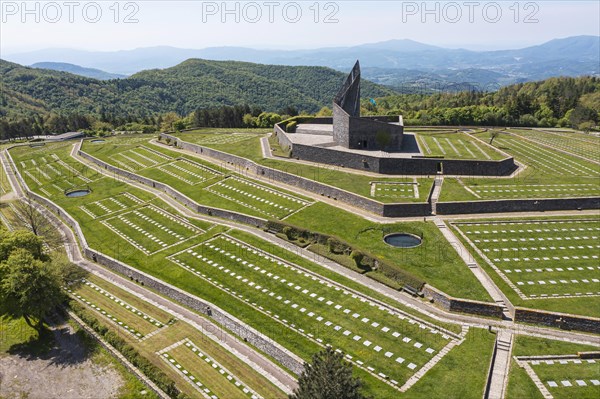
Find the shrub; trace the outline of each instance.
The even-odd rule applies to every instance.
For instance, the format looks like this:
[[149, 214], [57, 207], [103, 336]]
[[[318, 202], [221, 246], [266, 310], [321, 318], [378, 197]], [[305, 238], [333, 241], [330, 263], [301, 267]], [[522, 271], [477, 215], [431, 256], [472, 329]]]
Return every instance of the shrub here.
[[285, 226], [282, 231], [285, 236], [290, 240], [294, 239], [293, 229], [289, 226]]
[[412, 275], [405, 271], [380, 261], [377, 268], [379, 272], [402, 285], [408, 285], [418, 290], [422, 288], [425, 282]]
[[286, 227], [286, 224], [273, 220], [268, 220], [266, 224], [265, 229], [268, 231], [272, 231], [280, 233], [284, 232], [283, 231], [284, 227]]
[[355, 262], [356, 266], [360, 267], [362, 265], [362, 261], [364, 257], [364, 255], [361, 251], [357, 250], [353, 250], [350, 255], [351, 259]]
[[327, 240], [327, 245], [330, 252], [336, 254], [340, 254], [344, 253], [345, 247], [345, 245], [334, 237], [329, 237]]
[[290, 121], [292, 122], [288, 122], [286, 126], [286, 132], [290, 133], [294, 133], [296, 131], [297, 123], [296, 121]]

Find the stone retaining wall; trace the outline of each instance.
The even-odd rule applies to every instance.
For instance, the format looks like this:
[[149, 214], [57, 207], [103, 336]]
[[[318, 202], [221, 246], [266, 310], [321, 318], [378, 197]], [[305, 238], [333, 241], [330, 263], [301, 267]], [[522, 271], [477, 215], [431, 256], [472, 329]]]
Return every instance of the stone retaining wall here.
[[135, 279], [141, 283], [174, 300], [201, 313], [207, 314], [210, 308], [211, 318], [238, 336], [275, 359], [281, 364], [299, 376], [304, 369], [303, 360], [286, 349], [268, 337], [242, 322], [233, 316], [210, 303], [165, 282], [153, 276], [140, 271], [106, 255], [90, 248], [78, 222], [62, 208], [50, 200], [31, 191], [15, 165], [7, 150], [7, 155], [17, 178], [28, 195], [57, 216], [74, 231], [85, 257], [122, 275]]
[[266, 220], [259, 218], [239, 213], [218, 208], [211, 207], [199, 204], [183, 194], [168, 185], [151, 179], [119, 168], [107, 163], [88, 154], [79, 149], [78, 155], [109, 171], [118, 175], [156, 189], [165, 193], [189, 208], [198, 213], [238, 222], [262, 228], [266, 227]]
[[[174, 136], [162, 133], [160, 137], [164, 139], [169, 138], [178, 148], [216, 159], [229, 166], [233, 166], [235, 171], [250, 178], [257, 176], [274, 183], [282, 183], [308, 191], [325, 197], [334, 199], [368, 211], [378, 215], [390, 217], [415, 216], [425, 216], [431, 214], [431, 205], [425, 202], [418, 203], [385, 204], [357, 194], [276, 169], [263, 166], [244, 158], [199, 145], [183, 141]], [[291, 169], [294, 164], [290, 164]]]
[[292, 142], [291, 141], [285, 133], [285, 129], [284, 129], [277, 124], [275, 125], [274, 134], [275, 134], [279, 144], [282, 148], [287, 148], [291, 150], [292, 146]]
[[501, 319], [503, 318], [503, 308], [496, 304], [464, 299], [454, 298], [426, 284], [422, 290], [425, 297], [430, 298], [434, 303], [438, 303], [444, 310], [455, 312], [479, 315]]
[[322, 163], [383, 174], [431, 176], [437, 174], [438, 170], [443, 169], [444, 174], [468, 176], [503, 176], [510, 175], [516, 168], [513, 157], [498, 161], [456, 160], [437, 158], [385, 158], [348, 152], [326, 147], [319, 147], [295, 143], [292, 149], [292, 157], [307, 161]]
[[280, 144], [284, 142], [292, 148], [292, 157], [307, 161], [322, 163], [383, 174], [428, 176], [437, 174], [443, 168], [443, 174], [469, 176], [506, 176], [515, 171], [517, 167], [514, 162], [514, 158], [509, 156], [501, 160], [469, 160], [434, 158], [422, 156], [409, 158], [400, 158], [380, 157], [373, 155], [355, 153], [332, 148], [298, 144], [292, 144], [285, 131], [285, 127], [281, 124], [276, 124], [274, 130], [277, 134]]
[[244, 325], [237, 319], [214, 305], [147, 274], [130, 267], [93, 249], [86, 247], [84, 253], [86, 257], [120, 274], [128, 277], [196, 311], [204, 314], [234, 334], [275, 359], [285, 367], [289, 369], [297, 375], [301, 374], [303, 370], [303, 361], [272, 340], [272, 339], [248, 326]]
[[555, 312], [549, 312], [538, 310], [516, 307], [515, 310], [515, 321], [533, 324], [538, 324], [550, 327], [559, 328], [567, 330], [574, 330], [598, 334], [600, 334], [600, 319], [591, 317], [577, 316]]
[[503, 200], [475, 201], [467, 202], [438, 202], [436, 205], [437, 214], [443, 214], [447, 215], [454, 214], [487, 213], [518, 212], [550, 211], [559, 210], [588, 209], [596, 209], [600, 208], [600, 197], [585, 197], [583, 198], [541, 199]]

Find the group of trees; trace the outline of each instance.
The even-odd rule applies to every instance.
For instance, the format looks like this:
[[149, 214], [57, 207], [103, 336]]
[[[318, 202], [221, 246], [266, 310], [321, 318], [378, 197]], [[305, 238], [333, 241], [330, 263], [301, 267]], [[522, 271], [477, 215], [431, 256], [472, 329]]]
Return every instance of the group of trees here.
[[22, 230], [9, 231], [0, 226], [0, 317], [23, 318], [28, 325], [41, 332], [44, 320], [65, 298], [61, 287], [78, 284], [86, 273], [79, 267], [71, 263], [64, 253], [48, 251], [44, 249], [60, 247], [61, 237], [57, 230], [41, 212], [34, 201], [26, 197], [15, 203], [14, 210], [19, 213]]
[[377, 100], [375, 105], [370, 102], [364, 105], [363, 110], [365, 114], [402, 114], [406, 125], [460, 125], [570, 127], [588, 130], [598, 124], [600, 112], [600, 78], [592, 77], [566, 78], [549, 78], [540, 82], [530, 82], [508, 86], [492, 93], [469, 91], [454, 93], [442, 93], [431, 95], [406, 95], [386, 97]]
[[43, 135], [56, 134], [72, 131], [81, 131], [93, 134], [105, 135], [115, 131], [123, 131], [139, 133], [153, 133], [157, 131], [180, 131], [184, 129], [196, 127], [235, 128], [271, 128], [275, 124], [290, 117], [298, 115], [298, 111], [293, 107], [286, 107], [278, 113], [270, 112], [264, 112], [259, 106], [237, 105], [235, 106], [223, 106], [211, 108], [200, 108], [186, 116], [181, 116], [174, 112], [170, 112], [149, 117], [116, 117], [106, 113], [95, 115], [71, 114], [67, 115], [55, 114], [38, 115], [11, 120], [6, 118], [0, 119], [0, 140], [9, 140]]
[[[330, 102], [346, 74], [328, 68], [317, 67], [265, 65], [227, 61], [189, 60], [171, 68], [139, 72], [127, 78], [102, 81], [62, 72], [31, 68], [0, 60], [0, 74], [2, 78], [2, 89], [0, 93], [0, 118], [17, 119], [43, 113], [95, 115], [104, 121], [110, 117], [140, 119], [170, 112], [183, 116], [188, 115], [199, 108], [208, 109], [225, 105], [229, 106], [252, 104], [270, 112], [292, 114], [284, 109], [290, 104], [307, 112], [315, 112], [324, 104]], [[364, 95], [371, 97], [379, 97], [395, 93], [391, 89], [365, 81], [362, 88]]]
[[80, 268], [72, 264], [63, 254], [55, 253], [50, 255], [44, 252], [43, 247], [44, 243], [41, 237], [29, 231], [19, 230], [11, 232], [2, 229], [0, 233], [0, 316], [5, 316], [11, 318], [23, 318], [27, 324], [39, 332], [43, 330], [44, 320], [65, 298], [61, 287], [69, 285], [79, 282], [84, 274]]
[[[105, 134], [115, 131], [125, 131], [151, 133], [161, 129], [163, 115], [159, 115], [152, 117], [137, 118], [131, 117], [115, 117], [109, 114], [65, 114], [49, 113], [13, 119], [5, 118], [0, 118], [0, 140], [9, 140], [23, 138], [30, 138], [34, 136], [56, 134], [74, 131], [82, 131], [97, 134]], [[176, 119], [181, 119], [178, 115]]]

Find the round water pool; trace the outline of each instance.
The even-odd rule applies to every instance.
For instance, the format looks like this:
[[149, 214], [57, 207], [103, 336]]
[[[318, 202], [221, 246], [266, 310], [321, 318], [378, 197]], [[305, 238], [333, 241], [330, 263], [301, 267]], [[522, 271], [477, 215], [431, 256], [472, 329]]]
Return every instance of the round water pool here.
[[395, 233], [384, 236], [384, 241], [389, 245], [400, 248], [411, 248], [419, 246], [422, 242], [421, 238], [415, 235], [407, 233]]
[[72, 198], [75, 197], [81, 197], [89, 194], [92, 191], [85, 189], [81, 189], [83, 190], [76, 190], [68, 192], [65, 195]]
[[92, 143], [103, 143], [106, 141], [103, 139], [95, 139], [90, 141]]

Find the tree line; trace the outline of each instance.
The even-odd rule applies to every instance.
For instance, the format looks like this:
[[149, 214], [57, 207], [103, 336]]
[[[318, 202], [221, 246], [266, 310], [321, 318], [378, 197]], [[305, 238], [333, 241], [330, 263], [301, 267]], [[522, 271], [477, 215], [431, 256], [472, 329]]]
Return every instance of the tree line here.
[[[554, 78], [539, 82], [530, 82], [508, 86], [491, 93], [468, 91], [453, 93], [440, 93], [431, 95], [411, 94], [389, 96], [372, 99], [363, 99], [361, 109], [362, 115], [403, 115], [406, 126], [415, 125], [526, 126], [531, 127], [571, 127], [586, 131], [596, 128], [600, 117], [600, 78], [594, 77]], [[173, 131], [199, 127], [232, 128], [271, 128], [274, 124], [291, 117], [299, 115], [331, 116], [331, 109], [327, 106], [312, 114], [298, 110], [296, 106], [286, 106], [275, 112], [270, 112], [257, 105], [225, 105], [213, 107], [199, 107], [186, 115], [171, 112], [143, 115], [115, 112], [105, 107], [100, 107], [97, 112], [86, 113], [78, 112], [68, 113], [60, 112], [42, 113], [14, 118], [0, 117], [0, 139], [4, 140], [75, 131], [104, 135], [115, 131], [122, 132], [151, 133], [159, 131]]]
[[376, 99], [375, 104], [363, 101], [363, 110], [365, 114], [403, 115], [405, 125], [465, 125], [498, 126], [561, 127], [570, 127], [588, 130], [598, 124], [600, 113], [600, 77], [581, 77], [577, 78], [559, 77], [537, 82], [529, 82], [507, 86], [495, 92], [466, 91], [455, 93], [441, 93], [430, 95], [408, 95], [390, 96]]

